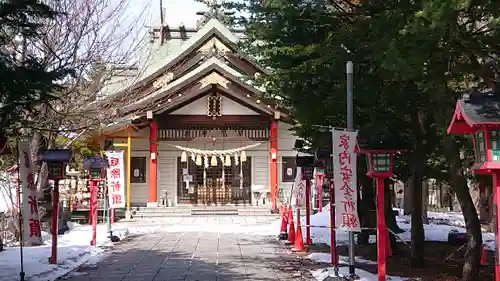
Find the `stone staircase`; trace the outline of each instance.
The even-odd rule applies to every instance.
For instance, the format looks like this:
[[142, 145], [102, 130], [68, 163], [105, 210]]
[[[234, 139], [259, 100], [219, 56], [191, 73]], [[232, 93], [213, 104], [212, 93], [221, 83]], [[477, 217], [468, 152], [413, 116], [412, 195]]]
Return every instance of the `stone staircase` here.
[[175, 207], [162, 207], [154, 208], [138, 207], [132, 208], [132, 218], [148, 218], [171, 217], [205, 216], [272, 216], [277, 217], [277, 214], [272, 214], [269, 207], [247, 206], [179, 206]]

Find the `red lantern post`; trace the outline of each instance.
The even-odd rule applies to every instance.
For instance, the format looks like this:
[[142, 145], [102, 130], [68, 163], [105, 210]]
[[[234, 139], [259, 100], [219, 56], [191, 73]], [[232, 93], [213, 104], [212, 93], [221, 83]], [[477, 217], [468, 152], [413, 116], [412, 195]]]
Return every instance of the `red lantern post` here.
[[[472, 167], [473, 173], [491, 175], [493, 179], [494, 207], [495, 213], [499, 215], [500, 201], [500, 116], [497, 111], [500, 106], [500, 91], [493, 86], [490, 92], [483, 92], [481, 93], [473, 92], [465, 94], [457, 101], [455, 111], [451, 122], [447, 130], [448, 134], [469, 134], [473, 136], [475, 155], [475, 163]], [[500, 241], [499, 237], [500, 229], [500, 216], [497, 215], [497, 228], [495, 232], [496, 247], [495, 252], [495, 280], [500, 281], [500, 254], [498, 248]]]
[[402, 150], [386, 149], [369, 149], [365, 150], [361, 150], [361, 153], [365, 153], [367, 156], [368, 171], [366, 175], [376, 180], [377, 201], [377, 247], [378, 269], [378, 281], [386, 281], [386, 258], [388, 255], [387, 249], [390, 249], [389, 235], [386, 224], [385, 215], [385, 187], [384, 185], [385, 179], [392, 177], [394, 174], [394, 154]]
[[108, 161], [98, 156], [87, 158], [84, 163], [84, 169], [89, 172], [90, 204], [90, 213], [89, 211], [90, 222], [92, 225], [92, 238], [89, 245], [95, 246], [96, 244], [97, 216], [98, 218], [98, 191], [100, 182], [105, 182], [104, 175], [104, 169], [108, 167]]
[[48, 179], [53, 180], [54, 184], [52, 192], [52, 225], [51, 229], [52, 235], [52, 240], [51, 255], [49, 259], [50, 264], [57, 264], [57, 249], [59, 226], [59, 181], [64, 178], [64, 169], [65, 163], [67, 163], [71, 160], [72, 156], [72, 152], [70, 150], [60, 149], [54, 149], [50, 150], [46, 150], [41, 152], [40, 157], [40, 161], [47, 163], [49, 173], [48, 174]]
[[95, 246], [96, 244], [96, 232], [97, 228], [98, 204], [98, 187], [99, 179], [91, 179], [89, 184], [90, 190], [90, 222], [92, 226], [92, 238], [90, 244], [90, 245]]

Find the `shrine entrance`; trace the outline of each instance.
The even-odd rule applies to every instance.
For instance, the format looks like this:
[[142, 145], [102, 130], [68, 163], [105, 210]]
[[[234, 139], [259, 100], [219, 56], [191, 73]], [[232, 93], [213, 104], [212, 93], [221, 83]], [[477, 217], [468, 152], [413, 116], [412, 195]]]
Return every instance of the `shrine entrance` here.
[[228, 204], [241, 205], [251, 204], [251, 158], [247, 157], [243, 163], [233, 164], [229, 166], [223, 165], [222, 161], [218, 161], [217, 165], [210, 165], [207, 167], [203, 165], [198, 165], [190, 158], [183, 162], [180, 156], [177, 160], [178, 174], [178, 186], [177, 191], [179, 204], [205, 205], [226, 205]]

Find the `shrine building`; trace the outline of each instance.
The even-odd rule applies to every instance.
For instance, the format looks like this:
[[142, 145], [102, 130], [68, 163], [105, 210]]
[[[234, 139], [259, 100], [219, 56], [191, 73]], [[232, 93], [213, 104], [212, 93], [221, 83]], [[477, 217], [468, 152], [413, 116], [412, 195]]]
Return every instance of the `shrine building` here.
[[244, 38], [243, 30], [236, 30], [226, 27], [213, 9], [201, 18], [196, 27], [179, 26], [173, 27], [166, 25], [151, 28], [143, 52], [136, 66], [122, 69], [121, 73], [112, 78], [100, 94], [98, 104], [112, 112], [108, 120], [113, 121], [102, 129], [100, 136], [107, 145], [112, 141], [116, 151], [123, 148], [127, 160], [127, 148], [116, 144], [130, 144], [130, 175], [125, 175], [130, 185], [129, 205], [139, 207], [155, 207], [165, 205], [263, 205], [276, 210], [278, 202], [288, 197], [295, 177], [295, 152], [293, 148], [296, 138], [290, 130], [292, 122], [289, 112], [277, 104], [275, 99], [266, 98], [264, 89], [254, 86], [252, 82], [269, 71], [238, 51], [238, 42]]

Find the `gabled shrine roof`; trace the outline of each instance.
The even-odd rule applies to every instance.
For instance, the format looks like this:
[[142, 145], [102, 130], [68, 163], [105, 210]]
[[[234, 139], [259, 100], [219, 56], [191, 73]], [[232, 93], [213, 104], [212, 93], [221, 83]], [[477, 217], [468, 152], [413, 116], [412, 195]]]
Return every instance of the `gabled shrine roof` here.
[[[261, 114], [271, 117], [279, 112], [282, 119], [291, 122], [291, 117], [286, 109], [279, 107], [276, 100], [266, 99], [263, 90], [252, 84], [255, 73], [269, 74], [267, 70], [265, 70], [256, 63], [238, 53], [237, 44], [240, 38], [218, 20], [213, 17], [190, 38], [186, 40], [171, 53], [156, 55], [152, 58], [151, 67], [143, 77], [135, 77], [135, 81], [121, 90], [115, 89], [113, 94], [98, 101], [93, 105], [99, 108], [103, 112], [114, 112], [107, 115], [110, 122], [120, 120], [118, 124], [110, 124], [111, 127], [120, 127], [131, 120], [135, 123], [140, 123], [146, 112], [151, 110], [156, 114], [171, 110], [205, 94], [210, 90], [216, 91], [222, 95], [228, 95], [247, 107], [254, 109]], [[163, 43], [168, 43], [170, 39]]]
[[[125, 115], [135, 112], [139, 112], [144, 113], [146, 110], [161, 111], [163, 107], [169, 106], [164, 102], [170, 98], [174, 99], [183, 88], [208, 76], [212, 73], [216, 73], [219, 77], [239, 86], [249, 93], [245, 98], [245, 103], [251, 103], [255, 107], [263, 107], [263, 111], [270, 111], [269, 107], [276, 111], [276, 102], [266, 99], [263, 92], [243, 80], [243, 75], [218, 59], [214, 57], [212, 57], [196, 68], [178, 79], [160, 88], [135, 102], [122, 106], [120, 110]], [[280, 108], [279, 111], [285, 114], [284, 118], [288, 117], [285, 109]]]
[[[238, 37], [229, 29], [218, 20], [214, 18], [212, 18], [198, 30], [195, 34], [185, 41], [175, 40], [165, 40], [163, 44], [155, 43], [151, 43], [142, 50], [150, 55], [141, 54], [143, 62], [139, 63], [145, 65], [139, 65], [138, 77], [126, 77], [110, 82], [108, 87], [102, 91], [101, 96], [110, 96], [120, 94], [120, 92], [133, 91], [149, 83], [166, 72], [179, 63], [212, 37], [217, 37], [229, 47], [235, 50], [241, 36]], [[269, 72], [250, 59], [242, 55], [241, 57], [253, 64], [258, 69], [265, 74]]]
[[483, 92], [480, 92], [473, 90], [465, 94], [457, 101], [454, 115], [450, 124], [447, 130], [449, 134], [463, 134], [472, 133], [479, 126], [493, 125], [500, 126], [500, 92], [489, 89]]

